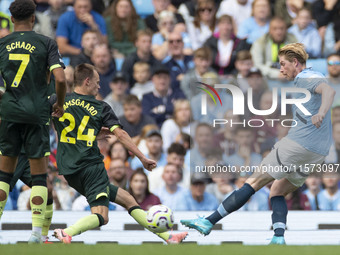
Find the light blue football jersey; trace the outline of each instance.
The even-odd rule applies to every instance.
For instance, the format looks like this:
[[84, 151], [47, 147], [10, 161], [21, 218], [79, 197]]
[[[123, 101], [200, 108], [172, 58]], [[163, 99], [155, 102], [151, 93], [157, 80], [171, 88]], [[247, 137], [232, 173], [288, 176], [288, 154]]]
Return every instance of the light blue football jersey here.
[[[297, 107], [294, 104], [292, 108], [293, 113], [293, 117], [297, 124], [295, 127], [291, 127], [287, 136], [289, 139], [293, 140], [308, 150], [325, 156], [328, 155], [332, 140], [332, 130], [330, 109], [326, 114], [320, 128], [316, 128], [312, 123], [311, 119], [313, 115], [317, 114], [321, 105], [322, 98], [321, 94], [317, 94], [315, 90], [321, 83], [327, 83], [327, 79], [320, 72], [314, 71], [310, 68], [306, 68], [295, 77], [294, 82], [294, 87], [307, 89], [311, 94], [311, 99], [302, 105], [312, 114], [310, 115], [306, 115]], [[305, 97], [305, 94], [301, 93], [292, 93], [293, 98], [299, 99]]]

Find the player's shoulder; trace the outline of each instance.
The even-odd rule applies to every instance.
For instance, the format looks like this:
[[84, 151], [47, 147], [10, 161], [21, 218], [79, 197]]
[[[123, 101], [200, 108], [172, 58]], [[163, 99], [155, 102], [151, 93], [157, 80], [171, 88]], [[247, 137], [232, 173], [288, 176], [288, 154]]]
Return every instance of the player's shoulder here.
[[314, 70], [311, 68], [305, 68], [305, 69], [301, 71], [298, 75], [299, 78], [306, 78], [310, 79], [311, 78], [325, 78], [325, 77], [321, 72]]

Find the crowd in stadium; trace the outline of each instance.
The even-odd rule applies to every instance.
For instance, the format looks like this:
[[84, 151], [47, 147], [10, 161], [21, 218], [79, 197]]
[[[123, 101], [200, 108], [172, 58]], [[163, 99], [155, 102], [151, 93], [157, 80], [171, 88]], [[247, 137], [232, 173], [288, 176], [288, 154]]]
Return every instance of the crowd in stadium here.
[[[288, 43], [299, 42], [304, 44], [314, 69], [323, 72], [334, 89], [340, 94], [340, 0], [334, 0], [185, 0], [36, 0], [37, 7], [35, 31], [55, 39], [65, 63], [68, 92], [72, 92], [74, 67], [82, 63], [89, 63], [95, 66], [100, 76], [100, 88], [98, 98], [108, 103], [119, 118], [123, 127], [146, 156], [157, 161], [157, 168], [150, 172], [143, 170], [141, 162], [127, 151], [122, 144], [113, 137], [97, 141], [103, 155], [106, 169], [111, 183], [130, 192], [145, 211], [155, 204], [163, 203], [176, 211], [191, 211], [213, 210], [234, 190], [241, 187], [250, 173], [240, 171], [207, 173], [206, 171], [197, 172], [195, 166], [235, 166], [239, 171], [242, 166], [257, 166], [275, 143], [287, 134], [289, 129], [280, 123], [289, 116], [282, 116], [279, 109], [269, 116], [256, 116], [246, 106], [244, 116], [233, 115], [232, 95], [222, 91], [219, 95], [224, 105], [209, 105], [206, 116], [201, 115], [201, 91], [196, 89], [195, 81], [209, 84], [228, 83], [238, 86], [247, 96], [248, 88], [252, 88], [254, 108], [264, 110], [273, 106], [272, 88], [288, 87], [292, 84], [283, 80], [278, 61], [278, 50]], [[336, 95], [332, 115], [334, 143], [326, 160], [326, 173], [313, 173], [308, 177], [304, 186], [286, 197], [289, 210], [340, 210], [339, 174], [329, 171], [339, 167], [340, 159], [340, 96]], [[51, 151], [49, 173], [54, 185], [54, 205], [56, 210], [90, 210], [87, 200], [69, 187], [65, 179], [58, 174], [55, 158], [57, 151], [55, 132], [51, 127]], [[29, 210], [30, 189], [19, 182], [6, 205], [7, 210]], [[241, 210], [269, 210], [269, 186], [258, 191]], [[7, 35], [13, 31], [8, 8], [12, 0], [0, 0], [0, 38]], [[262, 119], [265, 125], [256, 128], [238, 125], [222, 125], [217, 128], [210, 126], [214, 119], [232, 120], [238, 122]], [[124, 210], [115, 204], [110, 204], [110, 210]], [[140, 11], [142, 5], [149, 5], [149, 11]], [[265, 119], [281, 119], [273, 125]]]

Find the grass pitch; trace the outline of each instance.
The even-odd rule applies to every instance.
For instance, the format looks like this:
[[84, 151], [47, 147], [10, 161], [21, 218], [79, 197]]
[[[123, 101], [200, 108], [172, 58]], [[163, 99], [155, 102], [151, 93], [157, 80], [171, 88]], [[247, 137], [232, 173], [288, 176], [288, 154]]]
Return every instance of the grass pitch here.
[[282, 254], [295, 255], [340, 254], [340, 246], [247, 246], [234, 244], [212, 245], [199, 245], [193, 244], [171, 245], [154, 244], [132, 245], [102, 244], [93, 245], [77, 244], [63, 245], [65, 244], [59, 244], [39, 245], [17, 244], [13, 245], [0, 245], [0, 255], [37, 255], [41, 254], [46, 255], [105, 255], [111, 254], [118, 255], [170, 255], [217, 255], [221, 254], [230, 255], [265, 255]]

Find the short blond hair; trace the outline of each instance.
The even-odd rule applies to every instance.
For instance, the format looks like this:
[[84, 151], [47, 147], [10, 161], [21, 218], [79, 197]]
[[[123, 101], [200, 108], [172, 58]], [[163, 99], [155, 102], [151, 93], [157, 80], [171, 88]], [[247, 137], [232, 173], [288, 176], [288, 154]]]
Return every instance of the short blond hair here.
[[293, 59], [296, 58], [298, 62], [302, 63], [300, 64], [305, 64], [309, 56], [306, 52], [305, 50], [305, 46], [301, 43], [292, 43], [286, 45], [280, 49], [278, 55], [281, 56], [285, 56], [285, 57], [289, 62], [293, 62]]

